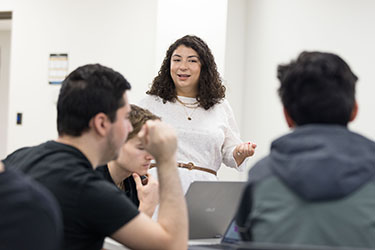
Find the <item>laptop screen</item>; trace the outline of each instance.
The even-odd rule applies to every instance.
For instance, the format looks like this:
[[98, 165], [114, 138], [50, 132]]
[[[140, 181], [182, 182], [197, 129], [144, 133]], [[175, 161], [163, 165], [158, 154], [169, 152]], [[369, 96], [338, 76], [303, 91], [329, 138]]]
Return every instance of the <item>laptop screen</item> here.
[[223, 237], [229, 224], [235, 213], [241, 197], [242, 191], [246, 184], [246, 182], [201, 181], [195, 181], [190, 186], [185, 196], [189, 215], [189, 239], [221, 238]]
[[238, 231], [238, 227], [236, 223], [235, 224], [235, 219], [232, 219], [232, 220], [224, 235], [222, 239], [222, 242], [229, 243], [235, 243], [241, 241], [241, 239], [240, 235]]

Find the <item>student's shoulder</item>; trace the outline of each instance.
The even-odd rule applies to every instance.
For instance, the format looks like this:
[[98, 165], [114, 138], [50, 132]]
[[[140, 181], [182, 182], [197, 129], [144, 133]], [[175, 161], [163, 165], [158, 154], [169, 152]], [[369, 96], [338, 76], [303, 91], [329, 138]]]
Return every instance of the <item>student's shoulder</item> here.
[[273, 174], [270, 164], [271, 164], [271, 160], [269, 156], [267, 156], [257, 162], [249, 171], [248, 176], [248, 181], [254, 184], [255, 183], [262, 181], [268, 177], [272, 176]]
[[158, 104], [162, 104], [163, 103], [163, 99], [158, 96], [154, 95], [146, 95], [145, 97], [140, 100], [138, 104], [140, 107], [147, 108], [151, 106], [152, 105]]
[[[13, 249], [37, 249], [34, 247], [38, 246], [38, 249], [58, 249], [62, 240], [62, 233], [63, 229], [60, 208], [53, 195], [45, 188], [40, 184], [34, 181], [16, 170], [10, 169], [6, 169], [0, 176], [0, 198], [1, 196], [0, 208], [1, 212], [8, 215], [2, 220], [6, 223], [8, 222], [12, 230], [6, 230], [0, 237], [0, 245], [4, 244], [13, 246]], [[13, 241], [21, 235], [25, 241], [19, 242]], [[17, 234], [11, 233], [16, 231]]]
[[60, 214], [60, 210], [57, 202], [53, 195], [43, 186], [17, 170], [7, 168], [0, 176], [1, 182], [2, 197], [8, 197], [7, 201], [12, 204], [16, 207], [20, 206], [24, 208], [28, 207], [31, 210], [35, 213], [38, 213], [42, 215], [47, 215], [48, 217], [52, 217], [56, 220], [59, 220]]
[[104, 178], [102, 174], [95, 171], [91, 173], [87, 173], [84, 179], [82, 179], [82, 192], [87, 199], [100, 200], [105, 200], [109, 202], [114, 202], [114, 200], [123, 200], [125, 196], [122, 190], [121, 190], [115, 185], [109, 181]]
[[[126, 196], [124, 192], [111, 183], [105, 180], [98, 175], [92, 178], [87, 180], [78, 197], [77, 207], [79, 208], [79, 214], [88, 220], [96, 228], [105, 228], [106, 235], [111, 235], [116, 230], [125, 224], [139, 214], [138, 208], [134, 205], [130, 199]], [[87, 210], [92, 212], [88, 213], [87, 214]], [[91, 211], [94, 208], [95, 211]]]
[[18, 163], [24, 161], [22, 160], [26, 160], [29, 162], [33, 160], [39, 162], [46, 159], [53, 158], [57, 158], [61, 157], [62, 158], [69, 159], [72, 157], [66, 158], [67, 155], [73, 155], [77, 156], [82, 157], [83, 155], [79, 150], [71, 146], [53, 141], [51, 140], [35, 146], [25, 147], [16, 150], [10, 154], [3, 160], [5, 164], [13, 165], [13, 163]]
[[12, 161], [13, 162], [19, 158], [25, 157], [26, 156], [31, 152], [33, 147], [23, 147], [18, 149], [6, 156], [6, 158], [2, 160], [5, 164], [10, 165], [12, 165]]
[[114, 183], [109, 171], [108, 166], [109, 165], [103, 165], [101, 166], [100, 166], [95, 169], [95, 173], [98, 174], [106, 180], [113, 184], [116, 184]]

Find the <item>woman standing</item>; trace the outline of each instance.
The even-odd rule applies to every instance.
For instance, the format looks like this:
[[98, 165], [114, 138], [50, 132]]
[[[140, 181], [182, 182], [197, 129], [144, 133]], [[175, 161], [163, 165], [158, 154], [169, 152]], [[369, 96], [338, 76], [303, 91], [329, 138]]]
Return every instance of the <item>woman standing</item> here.
[[140, 102], [140, 106], [146, 108], [163, 119], [163, 121], [169, 123], [176, 129], [178, 137], [178, 147], [177, 158], [179, 170], [184, 192], [186, 192], [191, 182], [198, 180], [217, 180], [216, 174], [222, 163], [229, 167], [241, 170], [246, 166], [246, 158], [253, 155], [256, 145], [249, 142], [244, 143], [240, 140], [238, 128], [231, 107], [225, 98], [225, 88], [222, 84], [213, 55], [205, 42], [197, 36], [188, 35], [179, 39], [170, 46], [167, 52], [158, 75], [154, 79], [150, 90], [145, 93], [149, 94]]

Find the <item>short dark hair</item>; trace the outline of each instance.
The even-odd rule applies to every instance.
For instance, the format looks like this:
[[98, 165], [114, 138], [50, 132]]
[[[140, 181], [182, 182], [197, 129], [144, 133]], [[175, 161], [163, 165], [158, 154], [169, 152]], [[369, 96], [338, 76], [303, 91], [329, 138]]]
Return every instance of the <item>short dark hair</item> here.
[[83, 132], [89, 128], [89, 121], [97, 114], [102, 112], [108, 116], [111, 122], [116, 121], [116, 111], [125, 105], [123, 98], [125, 91], [131, 88], [129, 82], [119, 73], [110, 68], [97, 64], [90, 64], [78, 68], [69, 74], [62, 84], [58, 98], [57, 109], [57, 125], [59, 136], [63, 135], [80, 136]]
[[213, 54], [207, 44], [199, 37], [191, 35], [187, 35], [177, 40], [168, 48], [167, 52], [157, 76], [153, 80], [151, 88], [146, 93], [150, 95], [155, 95], [161, 97], [164, 102], [169, 101], [176, 102], [176, 90], [170, 72], [171, 57], [174, 51], [181, 45], [183, 45], [196, 51], [199, 57], [201, 64], [201, 69], [198, 87], [198, 94], [196, 98], [199, 102], [200, 106], [207, 110], [208, 109], [221, 101], [225, 96], [225, 92], [226, 88], [223, 84], [217, 69]]
[[355, 103], [355, 85], [358, 79], [344, 60], [337, 55], [331, 53], [315, 52], [302, 52], [296, 60], [292, 60], [289, 64], [278, 66], [277, 76], [281, 84], [278, 92], [284, 107], [290, 116], [297, 125], [311, 124], [316, 123], [345, 125], [349, 122]]

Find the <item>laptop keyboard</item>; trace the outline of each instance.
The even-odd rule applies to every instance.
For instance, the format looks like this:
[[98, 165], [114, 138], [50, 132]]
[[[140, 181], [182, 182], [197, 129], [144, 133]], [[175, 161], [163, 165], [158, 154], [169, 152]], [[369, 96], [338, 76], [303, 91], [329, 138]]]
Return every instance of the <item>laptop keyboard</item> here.
[[233, 247], [232, 246], [222, 245], [213, 245], [209, 247], [215, 249], [219, 249], [228, 250], [233, 249]]
[[228, 245], [218, 244], [214, 244], [212, 245], [195, 245], [191, 248], [189, 246], [189, 249], [215, 249], [230, 250], [236, 249], [236, 246], [232, 245], [234, 246]]

